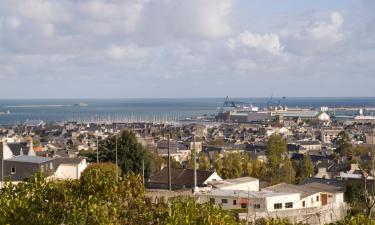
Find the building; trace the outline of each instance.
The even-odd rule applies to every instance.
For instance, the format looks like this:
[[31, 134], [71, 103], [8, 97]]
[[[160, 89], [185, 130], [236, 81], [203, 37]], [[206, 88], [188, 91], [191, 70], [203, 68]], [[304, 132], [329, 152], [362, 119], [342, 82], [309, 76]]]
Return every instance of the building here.
[[331, 143], [336, 137], [337, 139], [338, 134], [342, 131], [343, 131], [343, 129], [337, 128], [325, 128], [320, 131], [320, 136], [322, 143]]
[[17, 182], [23, 181], [34, 174], [38, 172], [44, 173], [47, 176], [53, 175], [55, 171], [54, 158], [41, 157], [25, 155], [18, 155], [20, 156], [15, 156], [11, 158], [3, 160], [4, 166], [3, 165], [4, 170], [2, 173], [0, 167], [0, 171], [3, 176], [4, 175], [3, 179], [9, 179], [10, 181]]
[[[194, 188], [194, 170], [188, 169], [181, 169], [171, 168], [171, 183], [172, 189], [189, 189]], [[164, 168], [159, 172], [158, 172], [149, 178], [150, 179], [146, 182], [146, 186], [150, 189], [169, 189], [168, 176], [168, 168]], [[212, 171], [208, 171], [196, 170], [197, 178], [197, 187], [206, 187], [209, 182], [223, 180], [216, 172]]]
[[234, 190], [253, 191], [259, 191], [259, 179], [251, 177], [243, 177], [239, 178], [223, 180], [219, 180], [208, 182], [208, 186], [209, 186], [215, 189], [230, 190]]
[[56, 170], [53, 175], [53, 178], [62, 179], [79, 179], [81, 175], [81, 173], [85, 170], [88, 165], [85, 158], [55, 158], [54, 161], [55, 166]]
[[310, 183], [303, 185], [295, 185], [283, 183], [265, 188], [260, 191], [251, 191], [224, 189], [215, 189], [211, 188], [201, 189], [197, 194], [198, 201], [202, 203], [209, 202], [221, 206], [224, 210], [241, 209], [246, 209], [245, 213], [239, 213], [239, 218], [244, 220], [253, 221], [260, 218], [287, 218], [295, 223], [301, 222], [311, 224], [324, 224], [334, 222], [343, 219], [346, 215], [347, 206], [344, 201], [344, 193], [340, 187], [319, 183]]

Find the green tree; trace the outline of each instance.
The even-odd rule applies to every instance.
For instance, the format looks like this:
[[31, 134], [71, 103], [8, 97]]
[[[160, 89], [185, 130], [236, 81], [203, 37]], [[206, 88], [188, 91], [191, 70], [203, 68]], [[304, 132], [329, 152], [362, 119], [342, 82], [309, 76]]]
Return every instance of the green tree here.
[[209, 157], [206, 153], [201, 153], [198, 160], [199, 168], [201, 170], [207, 171], [211, 170], [211, 165]]
[[280, 167], [285, 157], [285, 155], [287, 151], [287, 146], [285, 140], [279, 135], [271, 135], [268, 140], [267, 143], [267, 148], [266, 152], [268, 165], [269, 178], [272, 184], [273, 183], [277, 183], [280, 177], [279, 174]]
[[295, 177], [296, 173], [293, 167], [292, 163], [290, 159], [285, 159], [281, 168], [281, 172], [279, 178], [280, 179], [274, 179], [273, 182], [278, 183], [280, 182], [293, 183], [295, 182]]
[[198, 204], [192, 199], [175, 199], [169, 204], [147, 202], [141, 177], [130, 172], [118, 180], [112, 178], [116, 175], [116, 165], [104, 164], [97, 164], [86, 169], [79, 180], [47, 180], [39, 173], [24, 182], [14, 185], [8, 182], [0, 193], [0, 224], [35, 225], [49, 225], [72, 224], [83, 225], [87, 224], [118, 225], [149, 224], [171, 225], [216, 224], [222, 225], [227, 224], [232, 225], [237, 224], [235, 217], [231, 214], [211, 204]]
[[252, 174], [253, 167], [250, 159], [249, 154], [245, 153], [242, 158], [242, 168], [243, 174], [247, 176], [251, 176]]
[[313, 174], [314, 170], [310, 155], [306, 154], [305, 156], [304, 154], [303, 161], [303, 176], [306, 177], [311, 177]]
[[[112, 136], [100, 142], [99, 147], [99, 156], [100, 162], [116, 162], [116, 138], [117, 140], [118, 164], [124, 173], [130, 172], [131, 171], [137, 174], [142, 174], [142, 164], [144, 161], [145, 171], [145, 176], [147, 179], [150, 175], [152, 168], [152, 162], [151, 153], [146, 149], [139, 143], [138, 143], [134, 133], [130, 131], [126, 130], [118, 136]], [[96, 153], [91, 159], [96, 161]]]
[[214, 157], [214, 163], [213, 161], [215, 171], [220, 175], [221, 175], [223, 167], [223, 165], [222, 158], [221, 158], [219, 153], [217, 152], [215, 152]]
[[267, 175], [267, 169], [266, 164], [257, 159], [252, 163], [253, 167], [252, 172], [252, 176], [257, 178], [260, 179], [265, 179]]
[[351, 141], [348, 134], [344, 131], [341, 131], [336, 139], [336, 143], [338, 147], [336, 148], [336, 152], [341, 156], [353, 156]]

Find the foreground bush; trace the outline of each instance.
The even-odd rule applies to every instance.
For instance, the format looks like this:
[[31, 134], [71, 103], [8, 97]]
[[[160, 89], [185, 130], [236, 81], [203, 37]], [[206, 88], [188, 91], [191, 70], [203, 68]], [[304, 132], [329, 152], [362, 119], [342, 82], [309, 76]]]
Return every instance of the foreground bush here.
[[0, 192], [0, 224], [31, 225], [90, 224], [168, 224], [172, 225], [197, 224], [237, 224], [234, 216], [209, 204], [195, 204], [194, 199], [182, 199], [174, 200], [169, 207], [165, 204], [146, 204], [144, 190], [141, 177], [133, 174], [128, 175], [116, 181], [114, 166], [106, 165], [91, 167], [83, 173], [79, 180], [68, 180], [48, 181], [40, 174], [36, 174], [26, 182], [15, 185], [8, 183]]

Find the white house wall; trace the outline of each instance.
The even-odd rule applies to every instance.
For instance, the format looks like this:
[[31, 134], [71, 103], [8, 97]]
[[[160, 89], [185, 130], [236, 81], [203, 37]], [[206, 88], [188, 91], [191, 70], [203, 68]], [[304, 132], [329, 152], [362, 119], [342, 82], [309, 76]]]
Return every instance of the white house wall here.
[[[291, 208], [289, 209], [293, 209], [300, 208], [300, 194], [284, 194], [286, 195], [281, 195], [269, 197], [266, 198], [266, 211], [270, 212], [273, 211], [279, 211], [284, 210], [289, 208], [287, 208], [285, 208], [285, 203], [293, 203], [293, 208]], [[278, 204], [276, 203], [280, 203], [282, 204], [282, 208], [280, 209], [274, 209], [274, 204]]]

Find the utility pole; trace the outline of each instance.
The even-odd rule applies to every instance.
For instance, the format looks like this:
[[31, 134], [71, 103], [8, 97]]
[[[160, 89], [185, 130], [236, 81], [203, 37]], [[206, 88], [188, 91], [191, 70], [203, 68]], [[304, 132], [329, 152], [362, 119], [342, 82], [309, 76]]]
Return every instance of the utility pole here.
[[115, 138], [116, 136], [116, 142], [115, 151], [115, 155], [116, 171], [116, 181], [118, 181], [119, 172], [118, 171], [118, 142], [117, 144], [118, 140], [117, 140], [118, 138], [116, 134]]
[[143, 187], [145, 184], [145, 168], [144, 159], [142, 159], [142, 177]]
[[168, 188], [171, 192], [172, 189], [171, 180], [171, 167], [170, 152], [170, 134], [168, 134]]
[[196, 158], [197, 151], [196, 153], [195, 133], [193, 135], [193, 146], [194, 158], [194, 162], [193, 167], [194, 165], [194, 192], [193, 190], [194, 194], [196, 192], [197, 184], [197, 168], [196, 163], [197, 165], [196, 161], [197, 157]]
[[99, 163], [99, 144], [98, 137], [96, 137], [97, 153], [97, 163]]
[[0, 142], [1, 156], [1, 190], [4, 186], [4, 148], [3, 150], [4, 143], [2, 142]]

